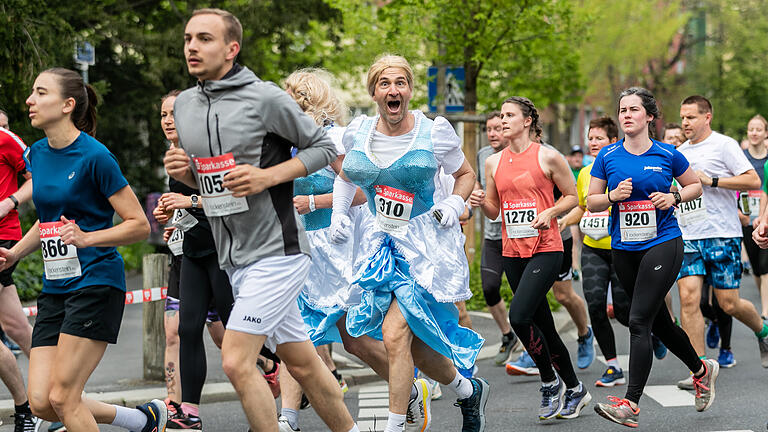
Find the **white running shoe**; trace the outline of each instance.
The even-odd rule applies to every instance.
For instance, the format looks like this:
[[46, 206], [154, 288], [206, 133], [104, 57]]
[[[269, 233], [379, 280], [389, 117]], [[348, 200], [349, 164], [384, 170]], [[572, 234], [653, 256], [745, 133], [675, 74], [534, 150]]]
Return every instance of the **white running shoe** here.
[[414, 431], [423, 432], [428, 430], [432, 421], [431, 412], [431, 389], [429, 384], [425, 379], [421, 378], [414, 381], [414, 385], [417, 391], [416, 397], [410, 400], [408, 404], [408, 408], [406, 416], [406, 431]]

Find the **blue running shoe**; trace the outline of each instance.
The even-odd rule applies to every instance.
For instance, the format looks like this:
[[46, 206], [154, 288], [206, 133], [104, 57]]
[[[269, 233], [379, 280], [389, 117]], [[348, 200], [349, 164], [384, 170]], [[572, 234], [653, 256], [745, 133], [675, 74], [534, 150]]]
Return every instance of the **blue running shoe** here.
[[706, 342], [708, 347], [712, 349], [716, 348], [719, 344], [720, 340], [720, 336], [718, 327], [714, 321], [710, 321], [708, 327], [706, 335]]
[[577, 366], [581, 369], [586, 369], [591, 365], [595, 358], [594, 339], [594, 334], [591, 327], [588, 327], [588, 333], [584, 336], [580, 336], [578, 339], [578, 345]]
[[595, 385], [599, 387], [612, 387], [618, 385], [622, 385], [626, 383], [626, 380], [621, 369], [617, 369], [612, 366], [609, 366], [600, 379], [596, 381]]
[[582, 409], [590, 402], [592, 398], [583, 383], [580, 383], [581, 391], [576, 391], [567, 389], [565, 393], [565, 400], [564, 405], [561, 411], [557, 416], [559, 418], [566, 419], [570, 419], [578, 417]]
[[506, 363], [506, 370], [507, 374], [513, 376], [518, 375], [531, 376], [535, 376], [540, 374], [538, 368], [533, 360], [527, 352], [528, 351], [524, 351], [520, 356], [517, 361], [513, 362]]
[[473, 386], [473, 394], [469, 397], [465, 399], [459, 399], [454, 405], [460, 407], [463, 419], [462, 432], [483, 432], [485, 429], [485, 411], [488, 398], [490, 394], [490, 386], [484, 378], [468, 378]]
[[656, 335], [652, 334], [652, 342], [654, 354], [656, 358], [660, 360], [666, 357], [668, 350], [662, 342]]
[[717, 360], [721, 368], [730, 368], [736, 365], [736, 361], [732, 352], [730, 349], [726, 350], [721, 348], [719, 353], [718, 360]]
[[564, 406], [566, 389], [564, 384], [560, 378], [558, 377], [556, 385], [542, 386], [540, 389], [542, 396], [541, 405], [539, 411], [539, 420], [548, 420], [556, 417], [562, 410]]
[[139, 410], [145, 414], [147, 418], [147, 422], [143, 429], [139, 432], [165, 432], [168, 414], [167, 407], [163, 401], [158, 399], [153, 399], [152, 401], [136, 407]]

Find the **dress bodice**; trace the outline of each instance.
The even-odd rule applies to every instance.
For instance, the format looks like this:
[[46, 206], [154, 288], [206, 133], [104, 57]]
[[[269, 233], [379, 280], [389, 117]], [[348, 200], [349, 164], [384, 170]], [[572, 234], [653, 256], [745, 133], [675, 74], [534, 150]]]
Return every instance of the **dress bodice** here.
[[375, 186], [385, 186], [414, 194], [411, 218], [426, 212], [433, 206], [435, 187], [434, 179], [438, 169], [438, 164], [434, 154], [431, 139], [432, 120], [425, 118], [418, 118], [414, 127], [416, 132], [412, 141], [403, 154], [387, 166], [377, 161], [370, 148], [378, 116], [364, 120], [354, 137], [354, 146], [347, 154], [343, 166], [344, 172], [350, 180], [361, 188], [368, 198], [368, 206], [372, 214], [376, 213], [375, 201], [376, 191]]

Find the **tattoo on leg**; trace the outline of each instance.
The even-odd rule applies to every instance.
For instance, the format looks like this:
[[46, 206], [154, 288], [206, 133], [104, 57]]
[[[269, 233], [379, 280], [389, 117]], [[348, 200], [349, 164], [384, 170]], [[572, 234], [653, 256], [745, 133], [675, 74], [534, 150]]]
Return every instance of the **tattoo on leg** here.
[[176, 365], [172, 362], [167, 362], [165, 370], [167, 391], [169, 395], [176, 393], [175, 386], [175, 375]]

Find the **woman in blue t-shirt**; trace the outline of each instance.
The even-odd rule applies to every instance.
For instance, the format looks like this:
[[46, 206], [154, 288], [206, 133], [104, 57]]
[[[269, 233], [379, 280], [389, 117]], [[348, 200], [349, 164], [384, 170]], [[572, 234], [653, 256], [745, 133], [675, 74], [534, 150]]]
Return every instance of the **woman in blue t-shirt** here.
[[[587, 200], [587, 208], [592, 212], [604, 211], [611, 207], [611, 231], [613, 260], [618, 278], [631, 300], [629, 322], [630, 336], [629, 385], [624, 399], [609, 397], [615, 404], [597, 404], [595, 411], [607, 419], [626, 426], [637, 427], [639, 411], [638, 404], [650, 372], [653, 356], [652, 351], [651, 330], [679, 358], [683, 361], [693, 374], [696, 391], [696, 410], [701, 411], [708, 409], [714, 399], [714, 386], [718, 371], [718, 364], [711, 360], [700, 360], [683, 330], [675, 325], [664, 304], [665, 296], [676, 279], [682, 263], [683, 251], [682, 235], [673, 212], [673, 206], [698, 198], [702, 192], [701, 184], [685, 157], [672, 146], [651, 139], [650, 132], [660, 115], [654, 96], [644, 88], [633, 87], [622, 92], [619, 98], [618, 118], [626, 138], [602, 149], [594, 162]], [[679, 192], [669, 192], [673, 178], [681, 185]]]
[[[115, 247], [143, 240], [149, 235], [149, 225], [142, 208], [121, 172], [114, 156], [92, 136], [95, 131], [97, 98], [92, 88], [84, 84], [79, 74], [68, 69], [54, 68], [42, 72], [36, 79], [27, 103], [32, 126], [43, 130], [46, 136], [28, 149], [24, 156], [33, 180], [33, 197], [39, 220], [11, 250], [0, 248], [0, 269], [8, 267], [41, 247], [43, 255], [45, 271], [42, 292], [38, 298], [38, 316], [33, 330], [28, 386], [30, 405], [35, 415], [49, 421], [61, 420], [68, 430], [98, 431], [97, 423], [111, 424], [133, 431], [164, 431], [167, 412], [165, 404], [157, 399], [133, 409], [103, 403], [81, 397], [85, 384], [103, 356], [108, 343], [116, 343], [125, 304], [125, 282], [123, 262]], [[116, 211], [123, 222], [113, 227], [112, 220]]]

